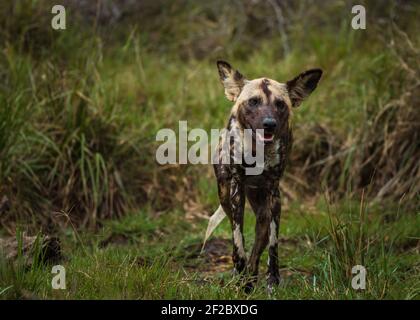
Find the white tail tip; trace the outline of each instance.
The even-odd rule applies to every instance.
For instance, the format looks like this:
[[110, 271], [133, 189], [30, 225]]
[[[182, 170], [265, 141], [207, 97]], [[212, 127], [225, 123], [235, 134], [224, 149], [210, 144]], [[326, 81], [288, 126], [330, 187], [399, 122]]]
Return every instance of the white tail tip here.
[[210, 217], [205, 236], [201, 252], [203, 252], [206, 242], [210, 236], [216, 228], [222, 221], [226, 216], [226, 215], [221, 205], [220, 204], [217, 210], [216, 210], [214, 214]]

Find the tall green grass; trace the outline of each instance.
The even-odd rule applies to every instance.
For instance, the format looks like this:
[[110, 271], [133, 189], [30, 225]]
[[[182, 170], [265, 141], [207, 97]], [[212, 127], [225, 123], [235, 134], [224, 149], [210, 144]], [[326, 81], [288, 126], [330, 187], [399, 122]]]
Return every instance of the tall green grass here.
[[27, 248], [24, 247], [23, 240], [24, 236], [22, 230], [16, 230], [17, 252], [17, 256], [15, 260], [6, 259], [6, 255], [11, 253], [0, 252], [0, 299], [12, 299], [33, 298], [33, 293], [39, 291], [45, 284], [48, 274], [47, 274], [43, 263], [42, 242], [42, 236], [38, 235], [32, 247], [25, 252]]

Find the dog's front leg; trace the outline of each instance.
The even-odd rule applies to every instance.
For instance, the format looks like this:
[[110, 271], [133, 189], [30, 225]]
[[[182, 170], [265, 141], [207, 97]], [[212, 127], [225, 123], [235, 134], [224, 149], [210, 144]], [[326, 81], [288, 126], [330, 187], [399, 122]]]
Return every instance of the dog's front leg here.
[[278, 265], [278, 242], [279, 226], [281, 211], [280, 192], [277, 186], [273, 191], [271, 199], [271, 219], [270, 224], [269, 245], [268, 249], [269, 253], [268, 270], [267, 278], [268, 286], [270, 289], [274, 286], [279, 284], [280, 280]]
[[268, 189], [264, 189], [256, 190], [249, 189], [247, 192], [247, 196], [253, 210], [256, 216], [255, 236], [255, 240], [254, 244], [248, 263], [248, 271], [252, 277], [251, 281], [248, 284], [248, 289], [252, 288], [252, 283], [257, 279], [259, 263], [261, 255], [268, 243], [269, 239], [269, 232], [271, 216], [271, 212], [269, 203], [270, 201], [270, 193]]
[[220, 203], [224, 211], [230, 220], [232, 231], [233, 252], [232, 257], [234, 264], [235, 271], [242, 274], [246, 266], [246, 255], [244, 245], [243, 229], [244, 217], [244, 207], [245, 201], [244, 188], [241, 174], [234, 168], [224, 165], [215, 165], [214, 167], [218, 185], [218, 191]]
[[239, 179], [234, 177], [231, 181], [230, 192], [230, 203], [231, 219], [231, 223], [233, 238], [233, 256], [232, 256], [235, 268], [238, 273], [242, 273], [246, 266], [246, 255], [244, 245], [243, 229], [244, 217], [244, 207], [245, 199], [243, 183]]

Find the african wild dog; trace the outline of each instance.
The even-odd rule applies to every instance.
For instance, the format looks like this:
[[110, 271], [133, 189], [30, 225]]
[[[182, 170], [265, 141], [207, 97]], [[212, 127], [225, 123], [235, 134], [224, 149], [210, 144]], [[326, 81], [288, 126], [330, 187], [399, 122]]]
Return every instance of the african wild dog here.
[[[312, 69], [300, 74], [295, 78], [285, 83], [281, 83], [267, 78], [248, 80], [238, 71], [232, 68], [228, 62], [218, 61], [217, 65], [221, 81], [224, 87], [226, 97], [234, 103], [227, 126], [228, 131], [235, 128], [240, 130], [251, 129], [254, 134], [257, 129], [264, 129], [264, 135], [252, 134], [252, 141], [253, 145], [258, 138], [264, 145], [264, 168], [262, 173], [258, 175], [246, 175], [244, 165], [232, 163], [228, 164], [218, 163], [214, 165], [215, 174], [217, 179], [220, 206], [211, 219], [208, 229], [214, 229], [226, 214], [230, 220], [233, 236], [233, 259], [235, 270], [241, 274], [246, 273], [251, 279], [246, 288], [250, 289], [258, 274], [258, 268], [260, 257], [265, 248], [269, 244], [269, 256], [267, 280], [270, 289], [275, 285], [279, 284], [278, 255], [278, 246], [277, 241], [281, 208], [279, 186], [279, 181], [283, 174], [292, 142], [292, 135], [290, 123], [293, 108], [298, 107], [301, 103], [317, 86], [322, 74], [321, 69]], [[248, 260], [245, 252], [243, 231], [245, 195], [248, 200], [256, 216], [255, 242]], [[218, 147], [221, 154], [221, 142]]]

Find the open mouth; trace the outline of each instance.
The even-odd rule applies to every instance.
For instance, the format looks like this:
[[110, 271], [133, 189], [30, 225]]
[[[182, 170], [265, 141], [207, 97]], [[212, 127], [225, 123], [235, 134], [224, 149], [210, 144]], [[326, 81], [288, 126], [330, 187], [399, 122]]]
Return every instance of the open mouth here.
[[268, 143], [273, 141], [274, 139], [274, 134], [270, 133], [268, 133], [264, 132], [264, 134], [258, 133], [257, 135], [259, 140], [265, 142], [263, 143]]

